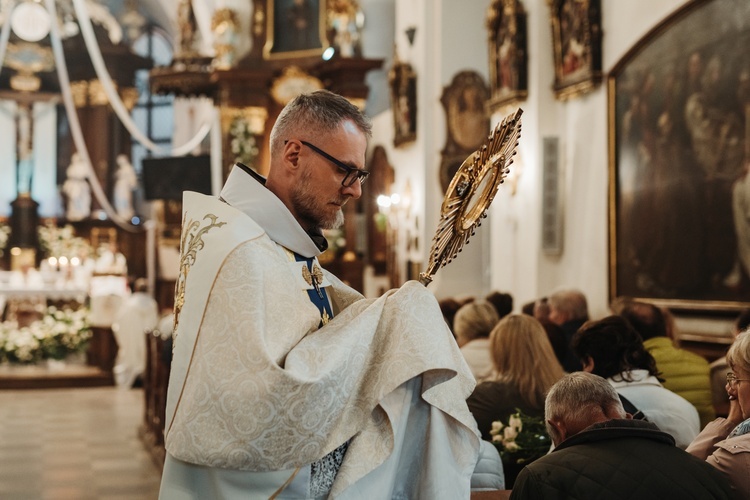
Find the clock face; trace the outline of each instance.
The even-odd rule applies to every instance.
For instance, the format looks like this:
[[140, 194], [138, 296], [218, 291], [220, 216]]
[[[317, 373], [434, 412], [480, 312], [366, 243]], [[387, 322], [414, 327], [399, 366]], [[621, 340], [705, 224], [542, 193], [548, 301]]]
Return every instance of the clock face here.
[[17, 6], [14, 10], [11, 16], [11, 27], [14, 33], [23, 40], [30, 42], [36, 42], [44, 38], [50, 33], [51, 23], [50, 17], [46, 9], [40, 4], [28, 2], [24, 2]]

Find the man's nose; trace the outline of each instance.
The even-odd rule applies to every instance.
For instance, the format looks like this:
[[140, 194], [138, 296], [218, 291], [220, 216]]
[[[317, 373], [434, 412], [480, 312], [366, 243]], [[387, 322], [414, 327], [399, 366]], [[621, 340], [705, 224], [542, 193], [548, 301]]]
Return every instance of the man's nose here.
[[349, 196], [354, 199], [360, 199], [362, 192], [362, 188], [361, 184], [359, 180], [355, 180], [351, 186], [346, 187], [342, 187], [342, 194]]

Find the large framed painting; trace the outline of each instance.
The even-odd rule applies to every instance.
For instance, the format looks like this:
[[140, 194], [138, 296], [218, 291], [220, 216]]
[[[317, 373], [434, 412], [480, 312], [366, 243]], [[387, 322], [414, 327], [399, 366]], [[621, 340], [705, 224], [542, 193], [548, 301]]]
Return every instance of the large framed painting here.
[[616, 64], [608, 78], [610, 167], [610, 295], [643, 298], [675, 309], [729, 311], [750, 305], [750, 108], [750, 3], [746, 0], [700, 0], [685, 5], [651, 31]]
[[489, 37], [490, 100], [488, 104], [489, 110], [493, 112], [505, 106], [515, 104], [526, 99], [528, 94], [528, 87], [527, 76], [528, 72], [526, 28], [526, 13], [520, 0], [494, 0], [488, 10], [487, 25]]
[[600, 84], [602, 79], [602, 37], [600, 0], [548, 0], [552, 32], [555, 73], [555, 79], [553, 87], [556, 98], [566, 100], [590, 91]]
[[264, 58], [273, 59], [322, 55], [323, 51], [327, 48], [327, 27], [326, 0], [267, 0], [266, 9], [266, 40], [264, 48]]

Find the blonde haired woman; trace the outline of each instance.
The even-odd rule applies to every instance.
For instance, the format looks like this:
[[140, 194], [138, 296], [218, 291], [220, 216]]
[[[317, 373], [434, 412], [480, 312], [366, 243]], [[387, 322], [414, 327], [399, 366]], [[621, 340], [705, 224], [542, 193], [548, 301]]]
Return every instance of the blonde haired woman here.
[[493, 365], [490, 354], [489, 341], [490, 334], [499, 321], [499, 317], [494, 306], [486, 301], [481, 300], [468, 303], [462, 306], [457, 312], [454, 319], [454, 330], [457, 342], [463, 356], [478, 383], [488, 379], [493, 374]]
[[540, 322], [531, 316], [515, 314], [504, 317], [495, 327], [490, 334], [490, 352], [495, 371], [494, 378], [478, 384], [467, 401], [469, 408], [476, 420], [483, 439], [491, 440], [490, 430], [493, 422], [499, 420], [507, 424], [509, 416], [519, 409], [528, 415], [543, 416], [545, 396], [550, 387], [563, 376], [563, 370], [552, 348], [545, 331]]

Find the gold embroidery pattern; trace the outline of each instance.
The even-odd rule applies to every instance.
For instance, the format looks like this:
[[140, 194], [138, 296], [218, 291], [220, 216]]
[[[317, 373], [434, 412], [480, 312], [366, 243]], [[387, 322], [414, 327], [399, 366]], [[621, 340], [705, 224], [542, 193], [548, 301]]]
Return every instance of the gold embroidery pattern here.
[[180, 313], [184, 304], [185, 286], [190, 269], [197, 259], [197, 254], [205, 245], [203, 238], [206, 233], [212, 229], [223, 226], [227, 222], [217, 222], [218, 216], [211, 214], [207, 214], [202, 220], [210, 219], [209, 224], [201, 227], [201, 221], [190, 220], [186, 225], [186, 214], [183, 218], [183, 229], [181, 243], [180, 273], [175, 288], [173, 339], [176, 339]]

